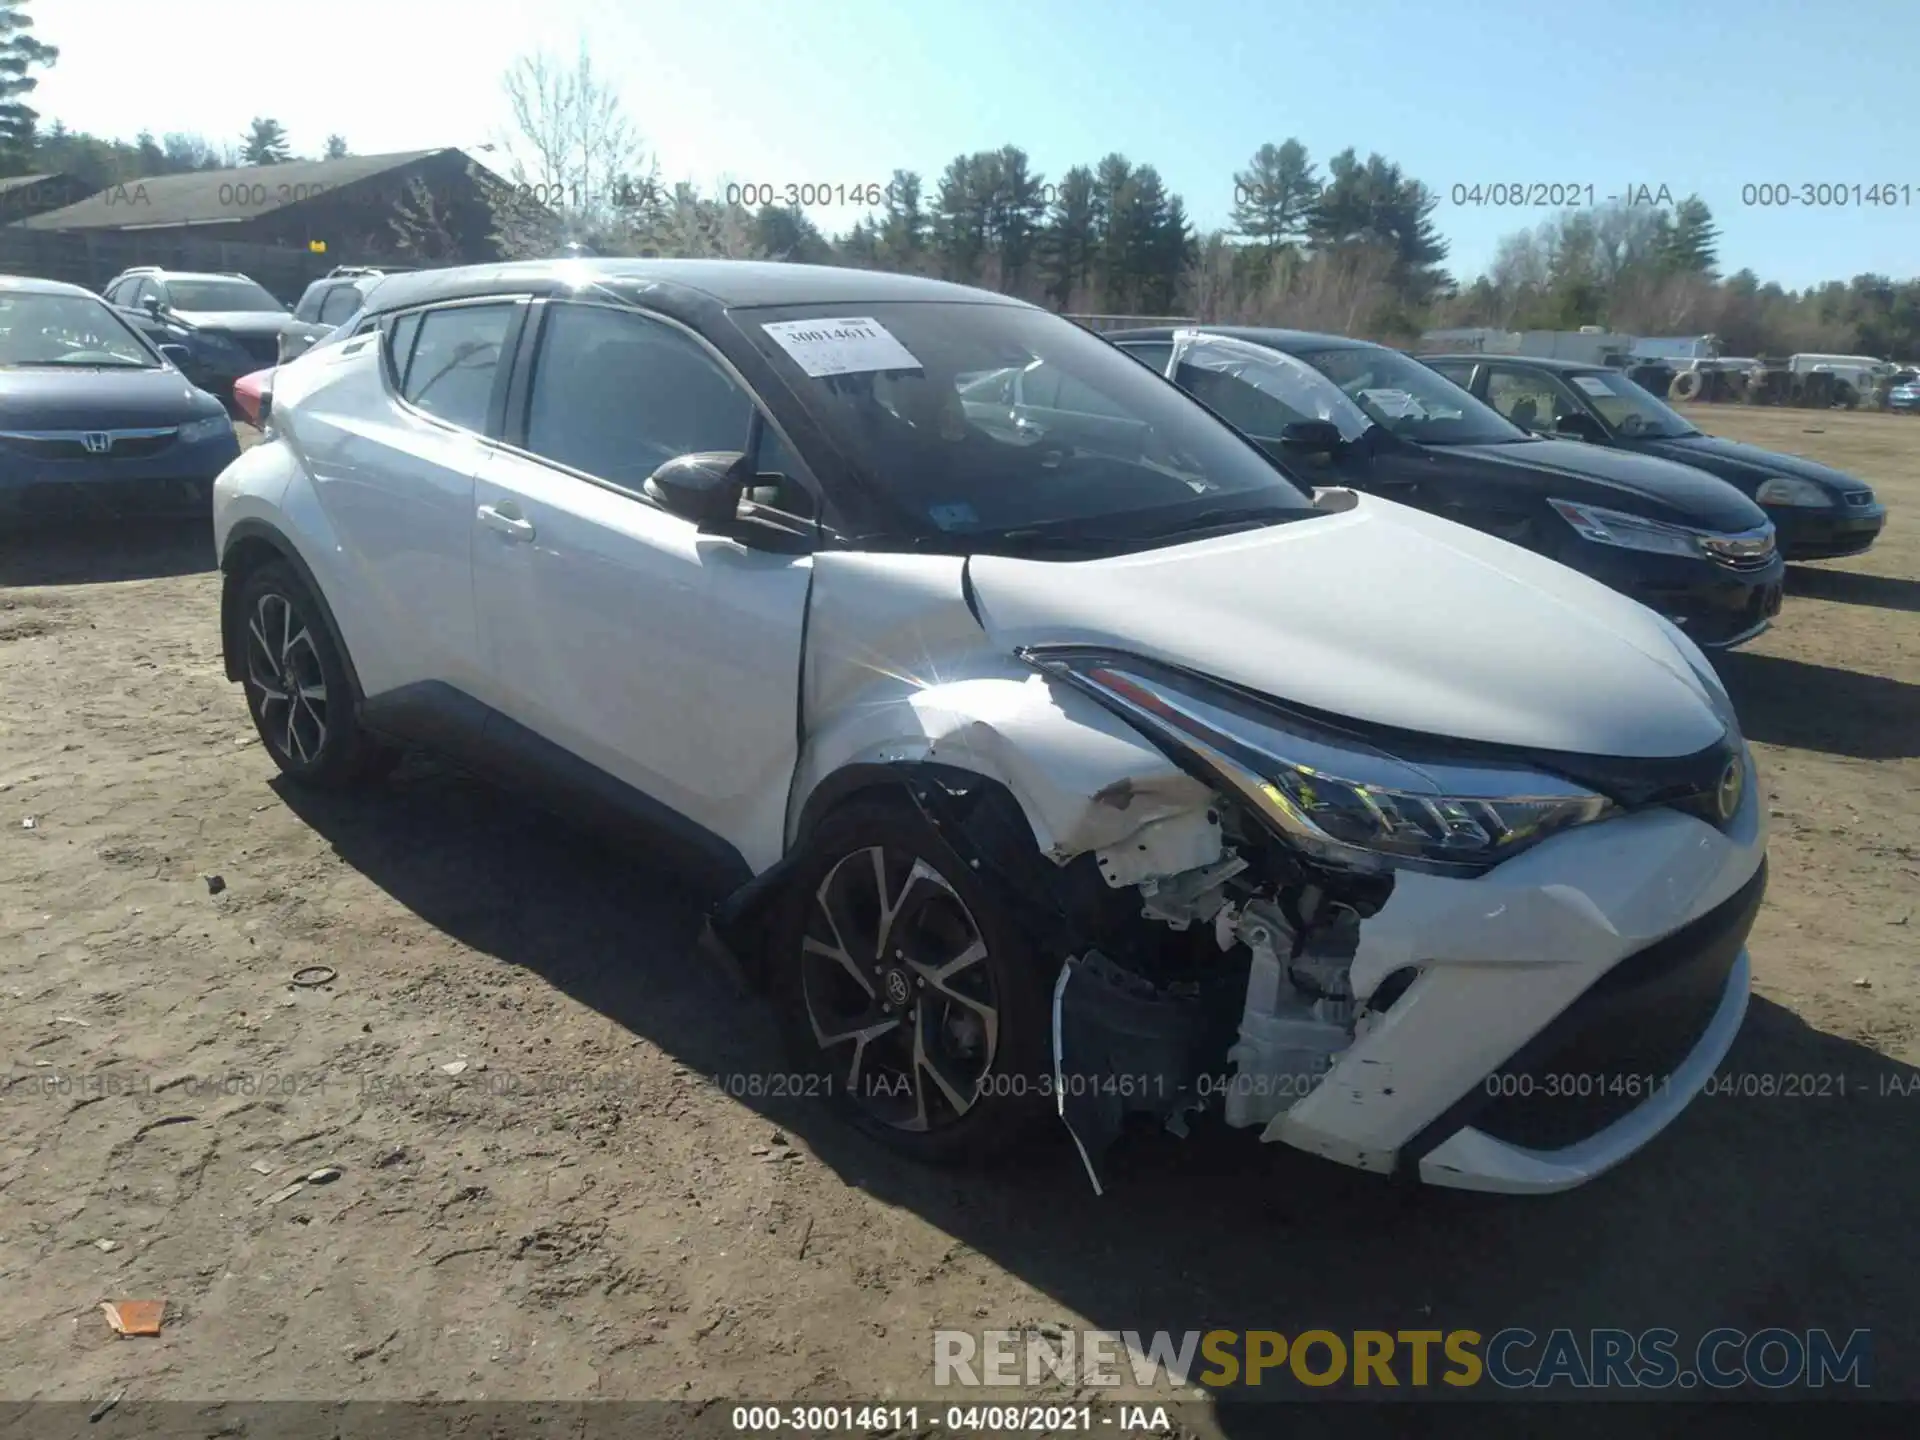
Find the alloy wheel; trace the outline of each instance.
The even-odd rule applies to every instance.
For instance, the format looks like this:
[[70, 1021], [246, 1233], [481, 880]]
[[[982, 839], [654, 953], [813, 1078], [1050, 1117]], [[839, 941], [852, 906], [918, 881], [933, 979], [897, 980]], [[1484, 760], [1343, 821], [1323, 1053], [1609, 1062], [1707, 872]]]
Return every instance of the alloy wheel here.
[[312, 631], [288, 597], [272, 592], [261, 595], [248, 622], [247, 683], [254, 696], [262, 737], [289, 761], [301, 765], [313, 763], [327, 741], [328, 697], [323, 668]]
[[972, 1109], [992, 1068], [999, 1040], [1000, 1012], [985, 940], [972, 914], [948, 881], [927, 861], [901, 850], [869, 846], [846, 855], [829, 870], [813, 896], [801, 945], [799, 988], [813, 1036], [837, 1083], [873, 1119], [902, 1131], [927, 1132], [955, 1124]]

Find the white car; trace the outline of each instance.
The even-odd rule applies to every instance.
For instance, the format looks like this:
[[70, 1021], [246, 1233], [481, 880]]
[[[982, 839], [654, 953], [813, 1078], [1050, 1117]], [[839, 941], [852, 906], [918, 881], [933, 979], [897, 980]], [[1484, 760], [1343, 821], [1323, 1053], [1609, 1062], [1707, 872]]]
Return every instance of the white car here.
[[[1313, 492], [1169, 382], [1072, 322], [996, 294], [866, 270], [717, 261], [583, 260], [443, 270], [383, 280], [376, 307], [277, 373], [270, 432], [217, 482], [225, 654], [271, 756], [292, 781], [335, 787], [379, 775], [402, 744], [426, 744], [563, 808], [623, 827], [714, 886], [708, 939], [773, 994], [804, 1072], [868, 1132], [925, 1159], [971, 1158], [1011, 1142], [1034, 1116], [1064, 1119], [1092, 1178], [1129, 1116], [1183, 1131], [1195, 1111], [1344, 1164], [1483, 1191], [1559, 1191], [1637, 1151], [1681, 1111], [1733, 1043], [1749, 996], [1745, 940], [1765, 884], [1765, 810], [1729, 699], [1696, 646], [1652, 611], [1550, 560], [1422, 512], [1349, 491]], [[1013, 414], [995, 415], [982, 376], [1020, 374]]]

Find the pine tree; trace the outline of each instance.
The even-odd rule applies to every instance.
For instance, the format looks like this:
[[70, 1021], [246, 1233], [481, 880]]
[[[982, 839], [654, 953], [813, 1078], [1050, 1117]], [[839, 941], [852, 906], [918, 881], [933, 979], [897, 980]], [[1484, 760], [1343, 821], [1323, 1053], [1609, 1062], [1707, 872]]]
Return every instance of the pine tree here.
[[1717, 268], [1717, 250], [1719, 231], [1705, 202], [1697, 194], [1689, 196], [1675, 207], [1672, 228], [1666, 237], [1663, 257], [1669, 269], [1677, 273], [1712, 275]]
[[291, 152], [284, 128], [276, 119], [255, 117], [242, 141], [242, 158], [246, 165], [268, 165], [286, 162], [291, 159]]
[[15, 175], [32, 171], [38, 113], [24, 98], [36, 89], [39, 81], [28, 70], [52, 66], [58, 59], [59, 49], [39, 40], [32, 35], [33, 19], [26, 13], [25, 0], [0, 0], [0, 174]]
[[1293, 138], [1279, 145], [1265, 144], [1254, 154], [1247, 169], [1234, 175], [1233, 230], [1271, 251], [1304, 239], [1321, 186], [1305, 147]]

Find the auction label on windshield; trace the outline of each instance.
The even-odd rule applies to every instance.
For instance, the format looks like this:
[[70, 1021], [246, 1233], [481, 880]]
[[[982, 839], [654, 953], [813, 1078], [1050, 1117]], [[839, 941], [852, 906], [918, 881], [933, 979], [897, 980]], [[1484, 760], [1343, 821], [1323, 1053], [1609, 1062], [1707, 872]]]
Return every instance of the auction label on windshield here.
[[762, 328], [812, 377], [921, 368], [920, 362], [873, 317], [842, 317], [765, 323]]

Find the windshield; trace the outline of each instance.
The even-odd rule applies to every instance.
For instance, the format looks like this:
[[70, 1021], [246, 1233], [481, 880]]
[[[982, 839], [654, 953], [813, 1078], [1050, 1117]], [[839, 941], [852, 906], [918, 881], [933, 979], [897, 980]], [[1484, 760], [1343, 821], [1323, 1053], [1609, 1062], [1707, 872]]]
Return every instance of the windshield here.
[[266, 290], [253, 282], [242, 280], [187, 281], [171, 279], [167, 285], [169, 302], [174, 309], [187, 312], [238, 312], [283, 311], [284, 307]]
[[156, 356], [102, 301], [82, 296], [23, 292], [0, 292], [0, 366], [48, 366], [153, 368], [160, 364]]
[[1376, 423], [1400, 439], [1435, 446], [1522, 442], [1533, 438], [1435, 370], [1397, 351], [1371, 345], [1303, 352], [1299, 357], [1327, 378]]
[[1566, 377], [1584, 401], [1609, 427], [1626, 438], [1681, 438], [1699, 433], [1690, 423], [1648, 391], [1622, 373], [1611, 371], [1573, 373]]
[[1036, 309], [995, 303], [885, 303], [743, 309], [731, 316], [748, 340], [778, 369], [813, 419], [859, 475], [902, 515], [903, 528], [923, 547], [959, 552], [1049, 541], [1079, 549], [1126, 549], [1193, 537], [1200, 530], [1316, 514], [1308, 487], [1295, 484], [1274, 462], [1129, 356], [1069, 321]]

